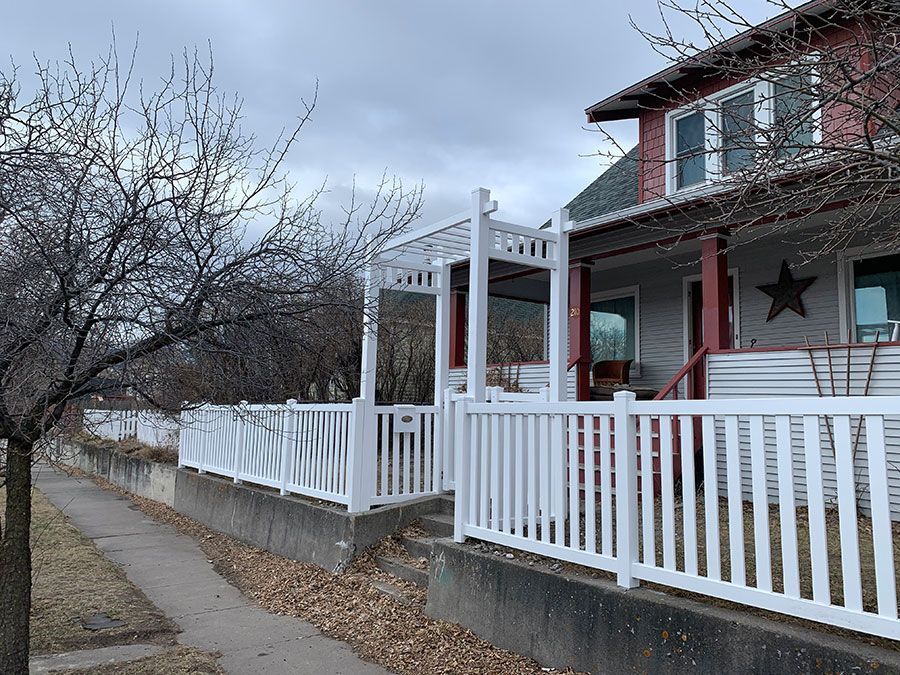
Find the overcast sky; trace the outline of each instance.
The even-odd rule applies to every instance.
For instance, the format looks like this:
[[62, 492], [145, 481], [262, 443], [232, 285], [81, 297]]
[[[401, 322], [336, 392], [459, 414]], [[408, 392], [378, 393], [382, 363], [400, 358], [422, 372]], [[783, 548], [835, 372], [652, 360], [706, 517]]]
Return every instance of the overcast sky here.
[[[329, 216], [344, 197], [354, 176], [362, 189], [373, 186], [384, 169], [410, 183], [424, 182], [426, 202], [422, 223], [465, 209], [472, 187], [486, 186], [499, 201], [505, 218], [538, 224], [600, 174], [605, 164], [592, 154], [601, 146], [599, 135], [584, 128], [584, 108], [667, 65], [629, 26], [629, 12], [641, 26], [658, 26], [654, 0], [576, 1], [394, 0], [260, 1], [168, 0], [113, 2], [59, 0], [9, 3], [0, 26], [0, 43], [18, 65], [30, 68], [32, 52], [42, 60], [61, 58], [70, 42], [77, 57], [88, 59], [107, 49], [113, 28], [123, 53], [139, 38], [138, 71], [148, 86], [168, 68], [170, 54], [212, 42], [220, 88], [244, 96], [246, 125], [268, 140], [297, 114], [299, 97], [311, 95], [318, 77], [319, 103], [312, 123], [290, 159], [289, 170], [303, 191], [310, 191], [327, 177], [331, 191], [321, 204]], [[749, 17], [761, 20], [771, 12], [763, 0], [739, 0]], [[620, 123], [614, 129], [624, 146], [636, 141], [636, 123]]]

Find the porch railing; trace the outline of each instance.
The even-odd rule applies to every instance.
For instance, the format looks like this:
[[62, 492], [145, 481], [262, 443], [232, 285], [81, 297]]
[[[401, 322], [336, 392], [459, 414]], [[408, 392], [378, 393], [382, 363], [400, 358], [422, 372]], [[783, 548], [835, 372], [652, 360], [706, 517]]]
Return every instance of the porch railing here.
[[[885, 417], [900, 415], [900, 397], [805, 399], [635, 401], [632, 393], [620, 392], [612, 403], [457, 403], [457, 477], [455, 539], [470, 537], [614, 573], [620, 586], [631, 587], [647, 581], [895, 639], [899, 638], [894, 530], [891, 518], [888, 472], [894, 470], [886, 455]], [[871, 520], [857, 513], [859, 480], [853, 458], [854, 418], [864, 426], [866, 487], [872, 503]], [[836, 485], [825, 484], [822, 472], [826, 420], [835, 433]], [[655, 444], [660, 458], [661, 490], [656, 497], [651, 474]], [[702, 446], [696, 467], [693, 452], [675, 453], [679, 443], [692, 447], [695, 433]], [[766, 484], [767, 453], [777, 462], [777, 485]], [[797, 509], [797, 479], [804, 475], [808, 507]], [[745, 502], [741, 488], [742, 473], [750, 473], [753, 497]], [[725, 481], [718, 479], [716, 464], [725, 461]], [[565, 460], [561, 479], [553, 466], [561, 457]], [[797, 466], [794, 450], [802, 447], [802, 466]], [[675, 480], [676, 460], [681, 470], [680, 486]]]

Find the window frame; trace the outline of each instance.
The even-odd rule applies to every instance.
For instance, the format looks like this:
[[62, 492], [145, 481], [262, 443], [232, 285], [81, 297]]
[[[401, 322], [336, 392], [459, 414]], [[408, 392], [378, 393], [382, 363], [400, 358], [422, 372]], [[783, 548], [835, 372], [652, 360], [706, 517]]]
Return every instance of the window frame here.
[[[839, 293], [838, 306], [841, 335], [850, 335], [852, 343], [858, 343], [855, 291], [854, 263], [869, 259], [900, 255], [900, 247], [880, 250], [874, 250], [869, 246], [856, 246], [838, 253], [838, 279]], [[879, 344], [890, 344], [890, 335], [879, 341]]]
[[[703, 190], [728, 179], [740, 171], [725, 174], [723, 170], [722, 115], [721, 109], [724, 102], [751, 91], [754, 95], [755, 121], [756, 128], [761, 129], [773, 126], [775, 115], [774, 88], [776, 83], [791, 76], [789, 72], [779, 77], [774, 74], [749, 79], [725, 88], [691, 103], [668, 111], [665, 115], [665, 137], [666, 195], [680, 194]], [[678, 187], [676, 143], [677, 145], [676, 121], [697, 112], [705, 113], [706, 159], [706, 180], [684, 187]], [[815, 102], [812, 118], [813, 132], [812, 144], [820, 143], [822, 136], [821, 107]], [[810, 75], [813, 86], [819, 83], [818, 75], [813, 68]], [[761, 144], [764, 139], [757, 133], [757, 141]]]
[[[613, 289], [592, 292], [590, 298], [590, 303], [609, 300], [615, 300], [632, 297], [634, 301], [634, 320], [635, 324], [634, 339], [634, 359], [631, 365], [631, 376], [637, 378], [641, 378], [641, 357], [640, 353], [641, 339], [640, 298], [640, 285], [632, 285]], [[592, 364], [593, 362], [593, 352], [592, 355]]]

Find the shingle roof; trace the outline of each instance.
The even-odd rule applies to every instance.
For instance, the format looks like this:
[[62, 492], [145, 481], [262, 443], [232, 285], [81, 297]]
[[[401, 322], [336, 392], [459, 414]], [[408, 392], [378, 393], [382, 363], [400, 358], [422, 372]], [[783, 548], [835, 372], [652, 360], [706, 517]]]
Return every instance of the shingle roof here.
[[618, 160], [566, 205], [571, 220], [582, 221], [593, 218], [638, 204], [638, 147], [636, 146]]

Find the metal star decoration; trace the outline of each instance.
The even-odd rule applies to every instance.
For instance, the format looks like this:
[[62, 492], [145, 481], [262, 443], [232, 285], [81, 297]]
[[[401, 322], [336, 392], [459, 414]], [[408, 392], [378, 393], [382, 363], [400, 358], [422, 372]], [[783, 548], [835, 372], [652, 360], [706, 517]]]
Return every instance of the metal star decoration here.
[[771, 321], [787, 307], [802, 317], [805, 317], [805, 311], [802, 301], [801, 295], [818, 277], [813, 277], [794, 279], [787, 262], [783, 259], [778, 283], [757, 286], [758, 289], [773, 299], [766, 321]]

